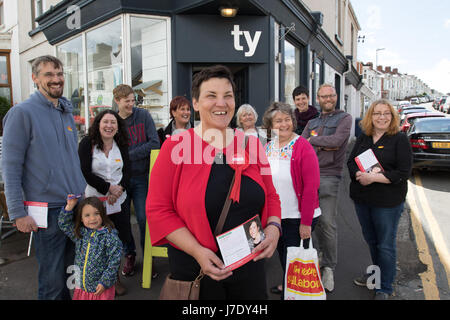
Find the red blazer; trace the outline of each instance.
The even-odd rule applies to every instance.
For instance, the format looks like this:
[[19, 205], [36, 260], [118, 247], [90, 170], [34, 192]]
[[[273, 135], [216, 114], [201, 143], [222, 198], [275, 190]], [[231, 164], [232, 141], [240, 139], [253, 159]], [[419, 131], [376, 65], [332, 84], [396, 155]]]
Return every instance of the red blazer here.
[[[163, 145], [151, 173], [149, 189], [146, 204], [146, 212], [152, 244], [157, 245], [167, 243], [166, 236], [179, 228], [186, 227], [194, 236], [201, 245], [216, 252], [218, 248], [208, 220], [205, 205], [205, 194], [212, 164], [216, 153], [222, 151], [229, 159], [235, 145], [243, 146], [244, 133], [236, 129], [234, 141], [226, 149], [218, 150], [211, 146], [194, 133], [193, 128], [176, 135], [168, 138]], [[273, 185], [270, 167], [265, 154], [264, 148], [256, 137], [249, 137], [247, 148], [250, 160], [250, 166], [242, 172], [260, 185], [265, 193], [265, 203], [261, 216], [262, 227], [266, 227], [268, 216], [275, 216], [281, 218], [281, 210], [279, 197]]]

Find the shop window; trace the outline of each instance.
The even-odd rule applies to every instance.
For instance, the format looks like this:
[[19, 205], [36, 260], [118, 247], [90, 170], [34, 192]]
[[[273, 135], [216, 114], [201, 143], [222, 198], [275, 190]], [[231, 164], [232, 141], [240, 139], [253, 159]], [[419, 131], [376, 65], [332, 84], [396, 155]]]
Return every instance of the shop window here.
[[169, 81], [168, 69], [170, 54], [168, 51], [167, 26], [167, 21], [164, 19], [159, 19], [139, 17], [132, 16], [130, 20], [131, 39], [131, 79], [132, 85], [137, 95], [137, 106], [146, 109], [151, 113], [157, 128], [164, 127], [169, 123], [169, 91]]
[[88, 99], [88, 112], [90, 124], [97, 114], [106, 109], [111, 109], [113, 106], [113, 89], [118, 85], [123, 83], [123, 61], [122, 38], [122, 31], [121, 18], [91, 31], [86, 34], [87, 61]]
[[318, 59], [314, 62], [314, 74], [313, 93], [312, 97], [314, 98], [313, 101], [315, 100], [315, 104], [314, 104], [318, 109], [319, 107], [319, 103], [317, 100], [317, 92], [320, 86], [323, 82], [322, 77], [322, 61]]
[[79, 136], [85, 134], [86, 118], [86, 113], [84, 99], [85, 90], [84, 89], [84, 77], [82, 43], [82, 37], [80, 36], [57, 47], [57, 56], [62, 61], [64, 68], [65, 81], [64, 94], [72, 103], [73, 107], [73, 113]]
[[36, 18], [43, 14], [44, 12], [44, 4], [45, 6], [44, 0], [31, 0], [32, 24], [33, 29], [37, 28]]
[[5, 22], [4, 21], [4, 7], [3, 0], [0, 0], [0, 26], [3, 26]]
[[11, 74], [10, 65], [9, 52], [1, 52], [0, 50], [0, 96], [2, 96], [6, 98], [9, 102], [10, 103], [12, 103], [12, 98], [11, 81], [10, 72]]
[[294, 103], [292, 97], [292, 93], [295, 88], [299, 85], [300, 81], [300, 50], [292, 45], [289, 41], [284, 41], [284, 82], [285, 80], [284, 88], [285, 102], [291, 104], [293, 107]]

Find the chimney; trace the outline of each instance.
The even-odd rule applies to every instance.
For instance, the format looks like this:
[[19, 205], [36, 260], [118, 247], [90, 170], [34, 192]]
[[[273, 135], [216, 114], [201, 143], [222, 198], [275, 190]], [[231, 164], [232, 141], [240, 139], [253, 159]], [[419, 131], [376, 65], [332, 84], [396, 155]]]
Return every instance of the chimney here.
[[389, 67], [385, 67], [385, 72], [388, 73], [392, 73], [390, 65]]

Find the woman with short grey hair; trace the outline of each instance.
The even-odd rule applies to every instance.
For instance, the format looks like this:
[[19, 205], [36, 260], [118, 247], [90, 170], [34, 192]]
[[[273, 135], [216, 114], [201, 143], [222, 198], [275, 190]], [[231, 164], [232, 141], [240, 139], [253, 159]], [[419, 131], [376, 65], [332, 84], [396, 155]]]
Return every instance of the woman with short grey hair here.
[[256, 126], [256, 122], [258, 118], [258, 115], [254, 108], [249, 104], [242, 104], [236, 113], [236, 123], [237, 127], [241, 130], [247, 135], [252, 135], [259, 138], [264, 145], [266, 141], [266, 135], [260, 130]]

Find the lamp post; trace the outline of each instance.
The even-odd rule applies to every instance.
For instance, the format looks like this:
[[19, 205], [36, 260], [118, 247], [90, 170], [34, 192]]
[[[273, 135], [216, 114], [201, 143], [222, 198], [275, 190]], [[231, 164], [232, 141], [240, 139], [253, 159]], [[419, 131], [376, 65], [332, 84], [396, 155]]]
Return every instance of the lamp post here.
[[375, 69], [377, 69], [378, 65], [378, 52], [386, 49], [384, 48], [380, 48], [376, 49], [376, 64]]

